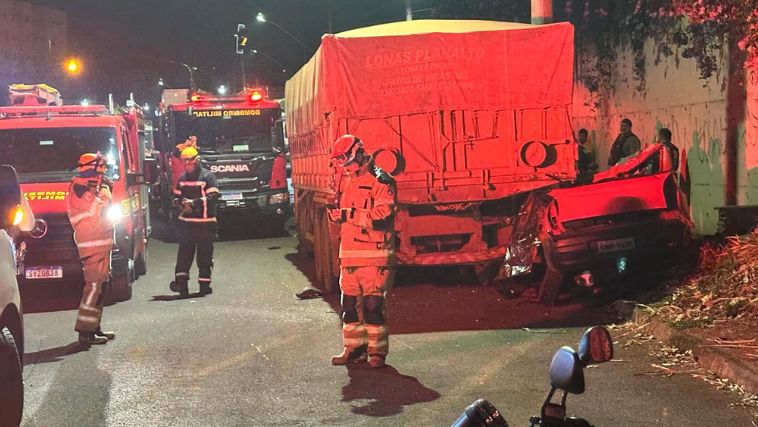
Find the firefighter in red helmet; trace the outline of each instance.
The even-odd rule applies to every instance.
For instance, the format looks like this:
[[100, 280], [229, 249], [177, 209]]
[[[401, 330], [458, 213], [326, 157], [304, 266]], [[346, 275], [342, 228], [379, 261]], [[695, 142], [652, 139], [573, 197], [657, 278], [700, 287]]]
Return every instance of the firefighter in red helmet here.
[[338, 206], [327, 206], [329, 219], [340, 224], [340, 261], [341, 269], [340, 280], [343, 329], [343, 352], [331, 358], [332, 364], [340, 365], [367, 359], [372, 368], [384, 367], [388, 349], [387, 306], [385, 295], [393, 284], [395, 260], [394, 249], [395, 243], [394, 217], [396, 206], [396, 185], [393, 177], [375, 165], [372, 158], [366, 154], [361, 139], [351, 135], [343, 135], [335, 141], [331, 157], [336, 173], [344, 174]]
[[79, 344], [85, 347], [95, 344], [103, 344], [116, 337], [114, 333], [101, 331], [103, 303], [110, 277], [110, 265], [114, 234], [114, 225], [106, 216], [107, 209], [111, 206], [111, 184], [104, 176], [106, 165], [105, 158], [98, 153], [86, 153], [81, 155], [78, 164], [78, 176], [74, 177], [70, 186], [67, 199], [67, 214], [74, 232], [74, 238], [77, 246], [79, 257], [83, 265], [84, 286], [76, 320], [75, 329], [79, 334]]

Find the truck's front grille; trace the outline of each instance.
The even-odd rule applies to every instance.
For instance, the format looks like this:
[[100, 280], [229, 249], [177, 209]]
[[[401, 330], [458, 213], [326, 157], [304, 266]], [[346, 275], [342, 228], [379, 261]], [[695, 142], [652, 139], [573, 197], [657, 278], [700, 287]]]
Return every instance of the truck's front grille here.
[[444, 252], [452, 252], [457, 251], [464, 247], [470, 241], [471, 233], [461, 233], [457, 234], [436, 235], [426, 236], [419, 236], [411, 237], [411, 244], [415, 247], [418, 254]]

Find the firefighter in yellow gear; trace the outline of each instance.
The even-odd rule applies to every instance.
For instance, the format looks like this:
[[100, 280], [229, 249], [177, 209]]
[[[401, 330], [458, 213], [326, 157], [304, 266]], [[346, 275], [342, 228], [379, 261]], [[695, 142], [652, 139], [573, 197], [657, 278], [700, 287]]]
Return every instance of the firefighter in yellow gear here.
[[75, 328], [79, 335], [79, 343], [83, 346], [87, 347], [93, 344], [103, 344], [116, 337], [114, 333], [101, 331], [101, 322], [104, 298], [109, 284], [111, 253], [114, 235], [114, 226], [105, 214], [111, 202], [111, 185], [104, 176], [106, 166], [105, 159], [98, 153], [86, 153], [80, 156], [78, 167], [78, 176], [74, 177], [70, 186], [67, 199], [67, 211], [69, 220], [74, 231], [74, 238], [83, 267], [84, 287], [79, 307]]
[[344, 174], [339, 197], [339, 206], [327, 206], [329, 219], [340, 224], [340, 280], [343, 329], [343, 352], [331, 358], [332, 364], [341, 365], [367, 359], [372, 368], [384, 367], [389, 348], [386, 293], [392, 286], [396, 261], [394, 253], [395, 241], [394, 218], [397, 200], [395, 182], [391, 175], [377, 167], [370, 156], [366, 154], [361, 140], [353, 135], [343, 135], [335, 142], [331, 156], [336, 172]]

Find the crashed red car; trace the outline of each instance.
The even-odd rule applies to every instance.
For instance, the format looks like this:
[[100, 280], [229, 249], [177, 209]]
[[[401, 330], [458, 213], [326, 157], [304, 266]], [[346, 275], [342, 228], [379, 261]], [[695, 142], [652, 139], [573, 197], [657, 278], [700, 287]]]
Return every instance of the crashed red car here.
[[655, 144], [649, 147], [625, 163], [595, 175], [590, 184], [575, 184], [530, 194], [520, 211], [500, 276], [511, 281], [530, 282], [538, 287], [540, 302], [553, 306], [557, 301], [564, 284], [572, 281], [579, 285], [589, 286], [613, 284], [613, 279], [639, 269], [653, 268], [679, 254], [691, 239], [693, 226], [688, 213], [688, 204], [679, 184], [679, 174], [672, 170], [670, 157], [664, 146]]

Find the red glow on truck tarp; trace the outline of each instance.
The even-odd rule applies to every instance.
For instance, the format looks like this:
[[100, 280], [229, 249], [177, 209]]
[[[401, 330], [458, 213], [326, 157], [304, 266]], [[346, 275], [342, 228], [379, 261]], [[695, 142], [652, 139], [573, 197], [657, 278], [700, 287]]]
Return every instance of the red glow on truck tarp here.
[[21, 184], [22, 191], [35, 215], [36, 216], [53, 213], [67, 213], [67, 204], [66, 199], [70, 183], [65, 181], [62, 183], [29, 183]]

